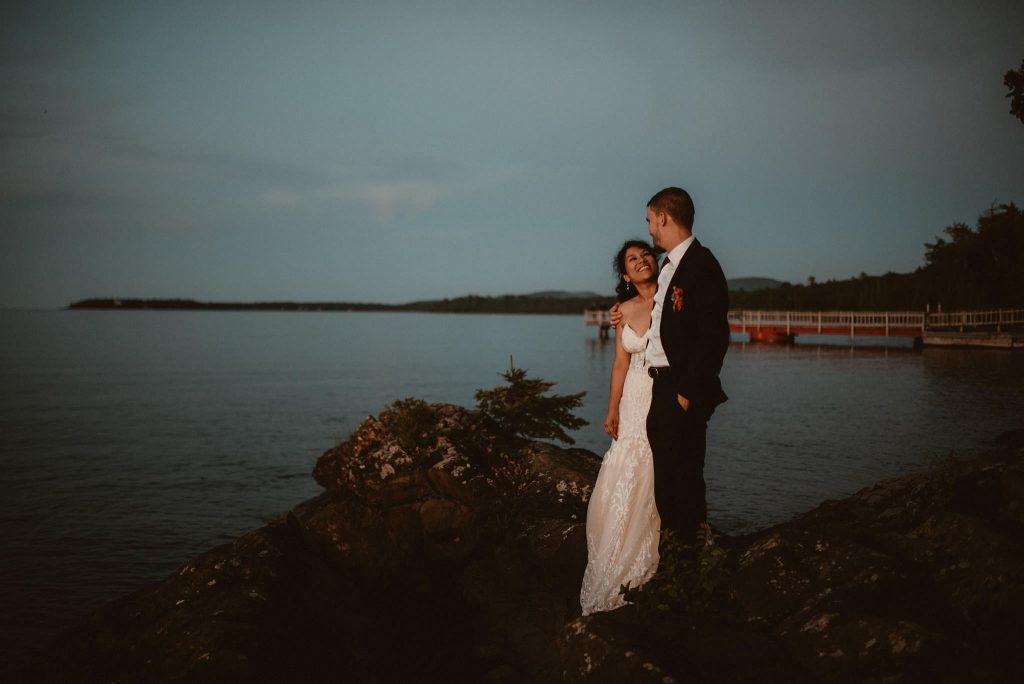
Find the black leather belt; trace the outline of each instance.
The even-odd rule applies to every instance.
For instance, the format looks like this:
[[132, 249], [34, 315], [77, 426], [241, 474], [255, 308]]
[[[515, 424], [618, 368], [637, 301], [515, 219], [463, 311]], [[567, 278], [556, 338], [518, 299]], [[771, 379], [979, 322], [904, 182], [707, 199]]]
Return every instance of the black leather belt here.
[[660, 367], [648, 367], [648, 373], [651, 378], [663, 377], [667, 377], [669, 375], [670, 367], [668, 366], [664, 366]]

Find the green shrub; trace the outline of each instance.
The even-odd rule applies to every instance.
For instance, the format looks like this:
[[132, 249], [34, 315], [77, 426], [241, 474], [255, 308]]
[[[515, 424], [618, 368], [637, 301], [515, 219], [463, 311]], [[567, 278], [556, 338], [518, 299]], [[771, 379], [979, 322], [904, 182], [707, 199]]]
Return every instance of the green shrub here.
[[426, 448], [430, 448], [436, 443], [438, 435], [438, 419], [437, 412], [429, 403], [416, 398], [408, 397], [389, 404], [380, 414], [379, 419], [396, 438], [400, 445], [410, 454], [417, 453]]
[[620, 590], [626, 600], [634, 605], [643, 616], [680, 610], [697, 613], [707, 610], [716, 594], [723, 586], [728, 574], [726, 567], [727, 553], [716, 541], [717, 536], [705, 522], [697, 529], [695, 545], [684, 545], [673, 531], [662, 530], [659, 546], [660, 560], [656, 574], [644, 585], [637, 587], [623, 585]]

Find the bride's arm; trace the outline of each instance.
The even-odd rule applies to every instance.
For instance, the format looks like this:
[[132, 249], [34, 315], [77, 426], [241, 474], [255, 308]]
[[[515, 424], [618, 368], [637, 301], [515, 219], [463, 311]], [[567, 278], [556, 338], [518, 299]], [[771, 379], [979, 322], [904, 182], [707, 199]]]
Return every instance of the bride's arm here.
[[630, 359], [629, 353], [623, 348], [621, 339], [624, 324], [620, 322], [615, 331], [615, 344], [616, 350], [611, 372], [610, 391], [607, 415], [604, 424], [605, 432], [617, 441], [619, 422], [619, 405], [621, 400], [625, 378], [628, 370]]

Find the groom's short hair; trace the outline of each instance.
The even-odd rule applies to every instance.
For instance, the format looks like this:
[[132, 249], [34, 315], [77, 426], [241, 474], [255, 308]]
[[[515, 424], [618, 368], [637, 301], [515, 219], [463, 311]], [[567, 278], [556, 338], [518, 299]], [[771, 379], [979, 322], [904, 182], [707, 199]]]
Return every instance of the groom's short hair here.
[[684, 190], [677, 187], [668, 187], [655, 194], [649, 201], [647, 206], [656, 212], [665, 212], [678, 224], [692, 230], [695, 213], [694, 205], [691, 196]]

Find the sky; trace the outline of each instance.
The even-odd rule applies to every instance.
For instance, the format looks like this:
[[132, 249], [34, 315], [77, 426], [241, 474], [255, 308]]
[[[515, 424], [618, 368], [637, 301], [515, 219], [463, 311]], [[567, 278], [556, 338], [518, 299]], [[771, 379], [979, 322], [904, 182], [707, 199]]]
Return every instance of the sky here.
[[435, 298], [558, 290], [612, 292], [611, 257], [625, 238], [646, 237], [645, 202], [670, 184], [687, 188], [696, 203], [695, 233], [718, 257], [728, 277], [771, 277], [794, 282], [913, 270], [923, 264], [924, 245], [954, 222], [973, 223], [994, 201], [1024, 203], [1024, 124], [1010, 116], [1002, 76], [1024, 60], [1024, 2], [725, 2], [589, 1], [139, 2], [8, 0], [0, 8], [0, 307], [58, 307], [86, 297], [181, 297], [212, 301], [353, 301], [393, 303]]

